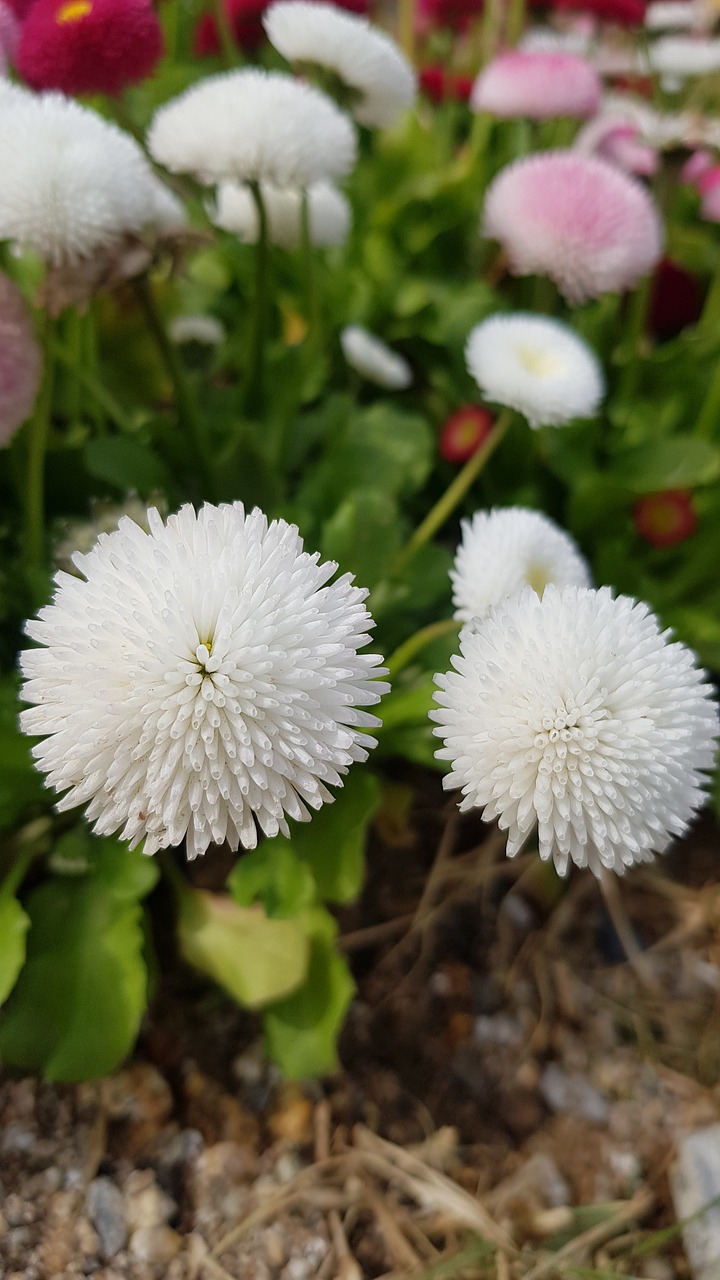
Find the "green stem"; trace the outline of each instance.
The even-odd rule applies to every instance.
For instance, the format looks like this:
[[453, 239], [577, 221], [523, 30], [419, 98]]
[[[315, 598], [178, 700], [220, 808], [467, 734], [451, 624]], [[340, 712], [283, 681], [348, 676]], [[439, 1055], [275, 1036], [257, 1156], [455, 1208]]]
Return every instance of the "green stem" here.
[[398, 9], [398, 33], [400, 46], [411, 65], [415, 63], [415, 0], [399, 0]]
[[176, 348], [168, 336], [147, 275], [143, 274], [134, 279], [135, 293], [170, 380], [173, 388], [178, 419], [189, 441], [196, 464], [203, 478], [208, 495], [212, 500], [215, 490], [215, 481], [207, 453], [205, 434], [196, 403]]
[[694, 434], [703, 437], [713, 437], [720, 427], [720, 360], [718, 360], [713, 371], [708, 389], [695, 426]]
[[237, 65], [237, 47], [234, 40], [233, 33], [224, 0], [213, 0], [213, 10], [220, 48], [221, 58], [226, 68], [231, 69]]
[[499, 415], [492, 430], [480, 448], [470, 457], [461, 470], [415, 531], [410, 540], [400, 552], [393, 567], [393, 576], [403, 571], [423, 545], [428, 542], [449, 518], [463, 499], [506, 433], [512, 420], [513, 412], [506, 407]]
[[509, 0], [507, 11], [507, 15], [504, 44], [513, 48], [520, 40], [525, 26], [526, 12], [525, 0]]
[[42, 567], [44, 556], [45, 534], [45, 468], [47, 448], [50, 430], [55, 368], [53, 352], [53, 340], [55, 329], [55, 320], [47, 313], [44, 322], [43, 348], [44, 352], [44, 370], [42, 383], [32, 418], [29, 423], [29, 443], [26, 482], [26, 529], [25, 558], [28, 569], [37, 569]]
[[720, 269], [713, 275], [700, 318], [697, 325], [697, 331], [709, 335], [714, 334], [720, 337]]
[[503, 11], [503, 0], [486, 0], [483, 10], [480, 38], [480, 69], [493, 60], [500, 41]]
[[269, 232], [267, 211], [258, 181], [248, 183], [256, 207], [258, 218], [258, 238], [255, 248], [255, 307], [248, 381], [246, 391], [246, 408], [251, 415], [261, 411], [264, 399], [268, 298]]
[[82, 365], [76, 366], [74, 354], [56, 342], [53, 346], [53, 353], [63, 364], [73, 369], [78, 381], [93, 398], [120, 430], [126, 432], [132, 430], [132, 426], [125, 412], [115, 399], [96, 378], [91, 370]]
[[409, 665], [413, 658], [436, 639], [459, 629], [460, 624], [454, 619], [444, 619], [424, 627], [411, 636], [396, 649], [387, 660], [386, 665], [389, 678], [394, 679], [404, 669]]
[[316, 255], [311, 235], [308, 191], [304, 190], [302, 195], [301, 218], [301, 248], [305, 278], [306, 312], [307, 331], [305, 340], [308, 366], [311, 364], [321, 344], [322, 320], [318, 284]]
[[629, 309], [629, 319], [627, 333], [627, 345], [629, 357], [622, 374], [618, 391], [620, 398], [629, 399], [635, 392], [640, 371], [641, 344], [645, 335], [647, 316], [653, 282], [653, 278], [651, 274], [645, 278], [631, 295]]
[[10, 869], [0, 885], [0, 898], [5, 899], [15, 896], [37, 852], [36, 848], [31, 847], [18, 855]]

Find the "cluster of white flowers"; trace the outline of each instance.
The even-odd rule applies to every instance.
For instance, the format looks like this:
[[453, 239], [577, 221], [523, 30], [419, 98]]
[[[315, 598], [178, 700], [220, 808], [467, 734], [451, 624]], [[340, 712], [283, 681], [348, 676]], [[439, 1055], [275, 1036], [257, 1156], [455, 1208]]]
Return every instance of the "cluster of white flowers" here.
[[148, 512], [149, 534], [126, 518], [115, 533], [102, 535], [91, 552], [74, 560], [85, 580], [58, 573], [54, 599], [26, 629], [40, 647], [23, 652], [24, 700], [34, 705], [21, 715], [24, 731], [44, 738], [32, 751], [50, 786], [63, 794], [59, 809], [88, 803], [87, 815], [99, 835], [117, 832], [134, 846], [144, 838], [147, 853], [185, 841], [189, 858], [203, 853], [211, 842], [255, 847], [258, 827], [267, 835], [288, 834], [286, 815], [301, 821], [327, 801], [353, 761], [364, 760], [375, 740], [364, 732], [380, 722], [363, 708], [375, 704], [387, 686], [376, 679], [380, 657], [357, 652], [367, 644], [371, 619], [363, 604], [366, 594], [346, 575], [330, 583], [337, 566], [304, 552], [297, 528], [236, 505], [185, 507], [164, 524], [156, 511]]
[[350, 108], [358, 122], [369, 127], [385, 127], [393, 124], [400, 114], [412, 107], [416, 92], [416, 78], [412, 68], [394, 41], [362, 17], [342, 11], [335, 5], [317, 0], [281, 0], [269, 8], [264, 18], [264, 25], [270, 42], [292, 64], [322, 68], [333, 73], [353, 96]]
[[6, 99], [3, 93], [3, 127], [0, 133], [0, 166], [4, 175], [0, 190], [0, 239], [13, 241], [54, 265], [77, 261], [113, 246], [125, 235], [152, 229], [162, 231], [185, 224], [183, 207], [155, 176], [142, 151], [133, 138], [91, 110], [57, 92], [36, 96], [13, 90]]
[[590, 418], [596, 414], [605, 391], [602, 369], [594, 352], [575, 332], [558, 320], [529, 313], [495, 314], [471, 330], [466, 347], [466, 360], [469, 371], [487, 399], [523, 413], [531, 427], [565, 424], [576, 418]]
[[159, 109], [152, 121], [147, 140], [152, 157], [172, 172], [193, 174], [200, 182], [214, 183], [226, 180], [258, 182], [303, 189], [319, 181], [342, 178], [350, 172], [356, 159], [356, 135], [351, 121], [327, 96], [314, 87], [285, 74], [253, 68], [227, 72], [205, 78]]
[[705, 799], [706, 773], [712, 768], [719, 718], [710, 687], [687, 647], [670, 641], [646, 606], [609, 590], [548, 586], [541, 599], [530, 587], [492, 608], [483, 620], [463, 630], [454, 670], [437, 677], [439, 710], [432, 713], [444, 744], [437, 754], [452, 765], [444, 785], [463, 789], [462, 811], [476, 807], [508, 833], [507, 854], [513, 857], [536, 828], [540, 857], [553, 859], [560, 874], [565, 874], [571, 861], [600, 875], [604, 867], [619, 872], [666, 849], [672, 838], [683, 834]]
[[[324, 248], [344, 243], [349, 233], [352, 217], [349, 201], [332, 183], [318, 182], [307, 188], [306, 193], [291, 187], [281, 188], [268, 183], [261, 184], [260, 193], [267, 217], [269, 242], [288, 250], [298, 249], [302, 243], [303, 197], [307, 199], [308, 230], [310, 243], [317, 247]], [[256, 203], [249, 188], [237, 183], [225, 182], [218, 185], [216, 206], [211, 215], [215, 225], [235, 234], [244, 242], [256, 243], [259, 237], [259, 217]]]

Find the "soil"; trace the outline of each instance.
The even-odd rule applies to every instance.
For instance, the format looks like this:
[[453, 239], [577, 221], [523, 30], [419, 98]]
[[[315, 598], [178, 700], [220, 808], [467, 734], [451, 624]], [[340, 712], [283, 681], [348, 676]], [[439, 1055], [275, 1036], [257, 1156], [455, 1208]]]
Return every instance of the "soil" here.
[[[591, 876], [579, 872], [563, 885], [531, 855], [507, 862], [498, 836], [445, 801], [435, 779], [399, 776], [389, 786], [372, 838], [366, 889], [359, 903], [339, 913], [343, 947], [351, 960], [358, 990], [340, 1041], [341, 1068], [334, 1076], [301, 1084], [284, 1084], [262, 1058], [258, 1022], [170, 963], [131, 1064], [104, 1081], [61, 1087], [9, 1076], [0, 1083], [0, 1275], [10, 1280], [49, 1280], [84, 1275], [106, 1280], [359, 1280], [363, 1277], [527, 1277], [627, 1275], [663, 1280], [692, 1275], [670, 1190], [672, 1165], [687, 1135], [720, 1123], [720, 888], [717, 883], [718, 830], [709, 817], [667, 858], [601, 890]], [[220, 855], [193, 872], [205, 884], [221, 881], [226, 869]]]

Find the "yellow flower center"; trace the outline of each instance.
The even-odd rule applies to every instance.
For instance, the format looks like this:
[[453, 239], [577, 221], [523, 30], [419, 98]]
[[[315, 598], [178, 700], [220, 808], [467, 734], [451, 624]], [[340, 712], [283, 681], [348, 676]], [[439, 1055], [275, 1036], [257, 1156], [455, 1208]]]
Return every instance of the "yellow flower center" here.
[[62, 5], [56, 15], [56, 22], [59, 24], [66, 24], [79, 21], [92, 12], [92, 0], [68, 0], [68, 2]]
[[535, 591], [538, 596], [542, 597], [549, 580], [545, 567], [539, 564], [530, 564], [528, 567], [526, 577], [527, 584]]
[[559, 371], [560, 363], [554, 354], [528, 345], [520, 345], [517, 350], [518, 359], [523, 367], [530, 373], [538, 378], [552, 377]]

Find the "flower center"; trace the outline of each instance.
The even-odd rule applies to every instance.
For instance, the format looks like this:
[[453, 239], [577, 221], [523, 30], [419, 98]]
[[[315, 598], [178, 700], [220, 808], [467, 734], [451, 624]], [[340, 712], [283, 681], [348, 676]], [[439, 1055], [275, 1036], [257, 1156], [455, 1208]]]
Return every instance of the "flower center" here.
[[549, 577], [544, 566], [537, 563], [532, 563], [527, 567], [526, 578], [527, 584], [534, 590], [539, 597], [542, 597], [544, 591], [549, 581]]
[[608, 718], [608, 713], [603, 704], [607, 691], [597, 690], [589, 705], [581, 710], [571, 696], [560, 701], [556, 708], [549, 707], [542, 718], [540, 727], [534, 738], [534, 748], [539, 754], [538, 764], [539, 772], [565, 775], [568, 769], [572, 774], [577, 770], [580, 759], [595, 749], [601, 722]]
[[212, 653], [212, 640], [210, 639], [205, 643], [199, 643], [195, 650], [195, 658], [203, 675], [210, 676], [219, 669], [221, 663], [217, 657], [213, 658]]
[[92, 0], [68, 0], [68, 2], [62, 5], [56, 15], [56, 22], [61, 25], [76, 22], [81, 20], [92, 12]]
[[556, 355], [538, 348], [523, 344], [516, 349], [519, 362], [526, 371], [539, 378], [546, 378], [555, 376], [561, 368], [561, 364]]

